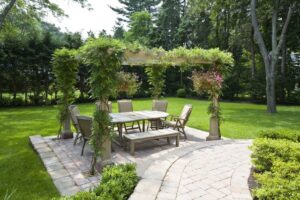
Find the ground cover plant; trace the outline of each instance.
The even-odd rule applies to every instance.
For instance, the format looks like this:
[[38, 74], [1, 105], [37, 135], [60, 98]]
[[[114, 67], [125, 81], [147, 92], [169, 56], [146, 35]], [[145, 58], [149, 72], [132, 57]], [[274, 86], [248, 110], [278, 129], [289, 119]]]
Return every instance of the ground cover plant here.
[[[39, 134], [43, 136], [52, 135], [56, 135], [58, 124], [56, 117], [57, 113], [57, 106], [38, 106], [36, 107], [0, 108], [0, 139], [1, 143], [0, 148], [0, 199], [2, 199], [7, 191], [10, 192], [16, 190], [13, 195], [13, 199], [47, 199], [58, 196], [58, 193], [50, 178], [37, 155], [33, 150], [29, 143], [28, 136]], [[300, 127], [299, 121], [300, 111], [300, 106], [278, 106], [278, 113], [275, 115], [270, 115], [266, 113], [264, 105], [260, 105], [244, 103], [233, 103], [221, 102], [223, 122], [221, 130], [223, 136], [233, 138], [254, 138], [258, 136], [260, 130], [275, 128], [276, 129], [287, 129], [287, 131], [291, 131], [299, 133]], [[208, 131], [209, 121], [209, 114], [207, 114], [207, 108], [210, 102], [181, 98], [167, 98], [169, 103], [168, 108], [168, 112], [175, 115], [179, 114], [184, 104], [191, 103], [194, 108], [189, 121], [188, 126]], [[152, 103], [152, 99], [133, 99], [134, 110], [140, 110], [151, 109]], [[92, 102], [84, 104], [79, 104], [79, 108], [82, 114], [92, 116], [95, 106]], [[113, 101], [113, 112], [117, 112], [117, 104]]]
[[266, 130], [261, 133], [259, 138], [255, 139], [252, 147], [251, 148], [253, 152], [251, 157], [255, 172], [254, 175], [256, 181], [258, 185], [253, 191], [253, 195], [258, 199], [300, 199], [300, 147], [299, 142], [297, 139], [300, 135], [299, 133], [294, 133], [283, 130]]

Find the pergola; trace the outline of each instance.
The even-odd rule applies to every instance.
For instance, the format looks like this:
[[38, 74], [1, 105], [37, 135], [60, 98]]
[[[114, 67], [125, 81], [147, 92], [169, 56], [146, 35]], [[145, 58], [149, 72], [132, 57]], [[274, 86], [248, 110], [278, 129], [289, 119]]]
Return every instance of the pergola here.
[[[67, 112], [67, 106], [72, 102], [68, 100], [68, 92], [66, 88], [74, 87], [74, 78], [76, 81], [76, 74], [75, 63], [79, 60], [87, 65], [91, 66], [91, 79], [90, 81], [92, 89], [93, 97], [102, 102], [104, 106], [99, 106], [102, 108], [96, 110], [94, 114], [94, 130], [92, 142], [95, 152], [95, 165], [96, 161], [96, 156], [101, 154], [103, 158], [106, 151], [100, 148], [105, 147], [104, 143], [109, 140], [108, 136], [110, 132], [107, 128], [109, 125], [108, 109], [106, 107], [109, 96], [111, 92], [111, 88], [116, 83], [114, 75], [119, 70], [122, 65], [150, 67], [156, 70], [163, 70], [167, 67], [178, 66], [186, 69], [191, 66], [196, 67], [201, 67], [206, 66], [208, 69], [222, 73], [224, 66], [232, 64], [233, 60], [231, 54], [217, 49], [211, 49], [207, 50], [199, 48], [192, 49], [188, 49], [181, 47], [170, 51], [166, 51], [160, 48], [152, 49], [148, 49], [135, 44], [129, 44], [109, 38], [99, 38], [90, 40], [77, 52], [71, 51], [65, 49], [59, 50], [54, 54], [54, 61], [57, 70], [55, 72], [59, 84], [63, 95], [62, 99], [65, 111]], [[209, 137], [206, 139], [211, 140], [220, 139], [220, 133], [218, 112], [219, 107], [218, 96], [212, 98], [212, 104], [216, 109], [212, 115], [210, 121]], [[61, 113], [62, 134], [67, 133], [71, 133], [69, 115], [65, 113], [64, 117]], [[70, 66], [75, 68], [73, 70], [69, 70]], [[66, 79], [66, 77], [73, 77], [73, 79]]]

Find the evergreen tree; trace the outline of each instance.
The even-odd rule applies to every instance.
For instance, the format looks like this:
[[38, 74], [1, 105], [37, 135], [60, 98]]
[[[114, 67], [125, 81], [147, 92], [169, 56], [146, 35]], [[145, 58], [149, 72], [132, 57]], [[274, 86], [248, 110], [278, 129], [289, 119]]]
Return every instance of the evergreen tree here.
[[177, 46], [178, 46], [179, 40], [177, 36], [178, 31], [180, 23], [181, 13], [181, 1], [179, 0], [163, 0], [163, 3], [160, 10], [157, 22], [157, 26], [156, 41], [157, 46], [162, 46], [164, 49], [169, 50]]
[[160, 5], [161, 0], [118, 0], [121, 5], [122, 3], [123, 7], [122, 8], [112, 7], [110, 8], [118, 14], [121, 16], [118, 18], [118, 22], [119, 21], [129, 22], [131, 15], [136, 12], [146, 11], [150, 13], [152, 16], [156, 16], [156, 15], [159, 3]]
[[114, 25], [113, 30], [114, 34], [113, 32], [113, 37], [117, 39], [124, 39], [125, 30], [124, 29], [122, 24], [118, 21], [117, 20], [115, 27]]
[[151, 16], [148, 12], [144, 11], [140, 12], [138, 12], [134, 13], [131, 17], [131, 21], [129, 24], [129, 29], [127, 33], [125, 35], [125, 39], [130, 42], [132, 42], [136, 41], [145, 46], [149, 46], [150, 44], [151, 33], [153, 29], [153, 25], [152, 23]]

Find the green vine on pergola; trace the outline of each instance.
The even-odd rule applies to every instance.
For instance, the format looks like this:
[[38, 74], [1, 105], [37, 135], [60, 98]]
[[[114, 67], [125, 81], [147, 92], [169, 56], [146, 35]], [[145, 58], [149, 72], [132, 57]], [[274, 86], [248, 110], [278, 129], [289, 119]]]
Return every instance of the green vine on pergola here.
[[[164, 74], [167, 67], [178, 66], [185, 70], [192, 66], [201, 68], [209, 66], [211, 70], [222, 74], [225, 65], [231, 65], [233, 61], [231, 54], [217, 49], [211, 49], [207, 50], [199, 48], [189, 49], [181, 47], [168, 51], [163, 50], [162, 48], [148, 49], [137, 44], [133, 43], [125, 43], [121, 41], [110, 38], [90, 39], [84, 46], [80, 48], [78, 58], [91, 67], [91, 74], [90, 81], [93, 97], [100, 101], [104, 105], [94, 111], [93, 132], [91, 142], [95, 153], [92, 168], [93, 173], [96, 162], [97, 156], [103, 156], [103, 142], [107, 140], [110, 136], [111, 131], [111, 120], [109, 116], [107, 103], [110, 96], [116, 95], [117, 85], [117, 79], [116, 75], [120, 70], [122, 65], [137, 66], [144, 66], [148, 76], [149, 82], [152, 87], [152, 94], [154, 98], [159, 98], [162, 92], [164, 85]], [[215, 112], [212, 116], [219, 125], [218, 116]], [[216, 104], [218, 108], [218, 99], [213, 99]]]

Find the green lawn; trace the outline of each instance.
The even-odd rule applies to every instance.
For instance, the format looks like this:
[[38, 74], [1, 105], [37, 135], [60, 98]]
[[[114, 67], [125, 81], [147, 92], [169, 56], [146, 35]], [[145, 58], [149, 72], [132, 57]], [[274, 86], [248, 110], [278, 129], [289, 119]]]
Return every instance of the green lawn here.
[[[58, 195], [56, 190], [37, 155], [32, 149], [28, 141], [28, 136], [38, 134], [46, 136], [56, 134], [57, 129], [56, 112], [57, 114], [56, 106], [47, 106], [43, 107], [5, 108], [0, 109], [0, 134], [1, 138], [0, 153], [0, 199], [2, 199], [6, 191], [17, 190], [13, 199], [49, 199]], [[221, 103], [224, 121], [221, 128], [223, 136], [234, 138], [254, 138], [260, 130], [271, 128], [283, 128], [300, 132], [300, 126], [299, 119], [300, 113], [300, 106], [278, 106], [278, 114], [272, 115], [266, 113], [266, 107], [262, 105], [249, 104], [245, 103]], [[204, 130], [208, 130], [208, 121], [209, 117], [207, 111], [208, 101], [203, 101], [188, 99], [172, 98], [168, 98], [169, 104], [168, 112], [172, 114], [179, 114], [184, 104], [191, 103], [194, 107], [188, 126], [198, 128]], [[151, 109], [151, 100], [134, 100], [134, 110]], [[79, 106], [82, 113], [91, 116], [95, 105], [91, 104], [82, 104]], [[113, 103], [113, 109], [116, 110], [116, 103]]]

